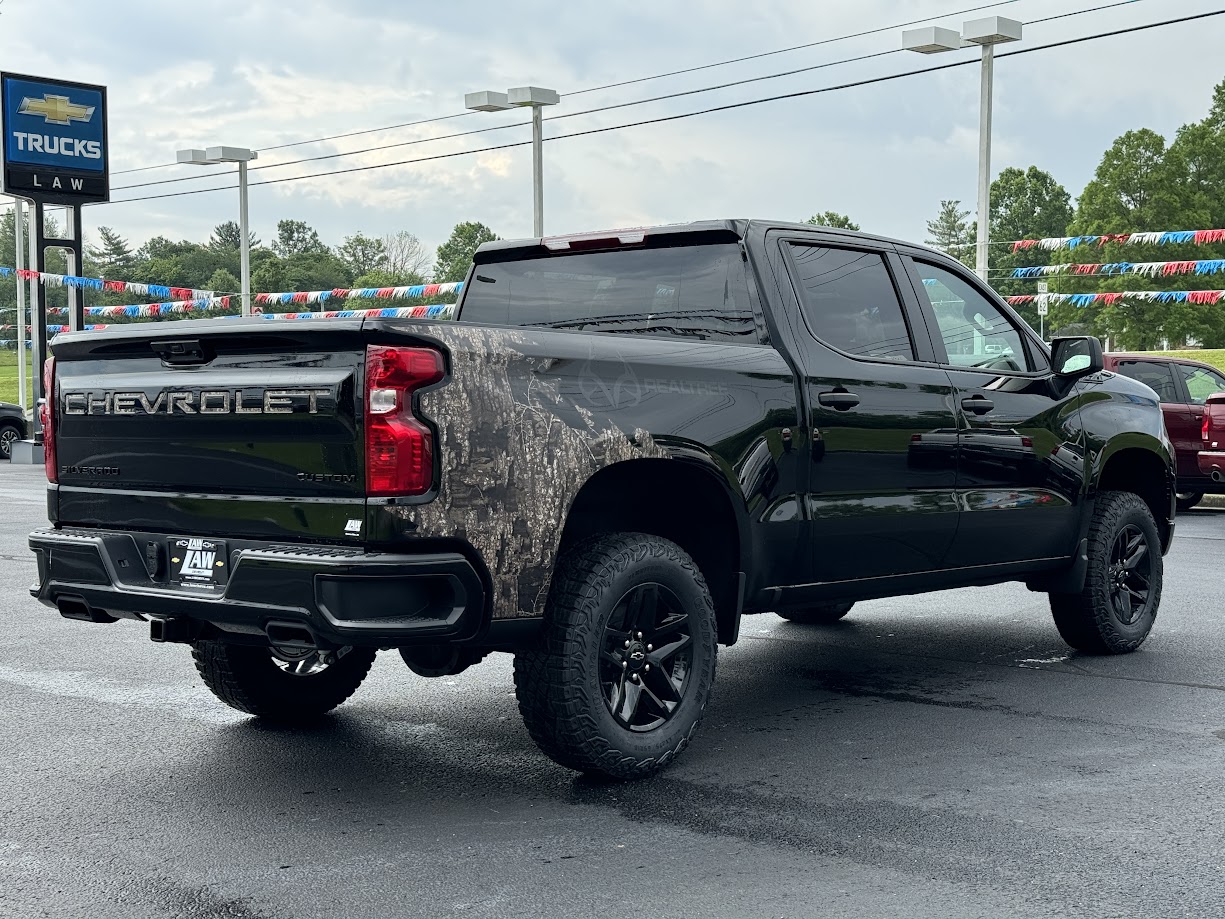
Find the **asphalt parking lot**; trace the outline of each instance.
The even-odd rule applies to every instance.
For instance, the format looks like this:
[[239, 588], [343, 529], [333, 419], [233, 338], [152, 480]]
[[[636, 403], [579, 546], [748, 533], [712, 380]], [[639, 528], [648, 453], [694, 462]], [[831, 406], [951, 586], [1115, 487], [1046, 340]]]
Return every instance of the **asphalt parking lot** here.
[[217, 703], [197, 679], [186, 647], [153, 645], [138, 624], [91, 625], [64, 620], [27, 597], [36, 572], [24, 536], [45, 519], [41, 467], [0, 466], [0, 616], [0, 720], [4, 768], [0, 786], [0, 912], [1, 916], [186, 917], [586, 916], [590, 915], [831, 917], [1220, 916], [1225, 893], [1225, 509], [1196, 510], [1180, 518], [1156, 630], [1139, 654], [1094, 659], [1070, 653], [1053, 629], [1044, 598], [1014, 584], [863, 604], [838, 626], [813, 629], [767, 615], [745, 620], [740, 644], [721, 652], [715, 699], [696, 743], [678, 765], [653, 780], [625, 786], [588, 781], [556, 767], [535, 750], [518, 718], [506, 655], [456, 677], [425, 681], [385, 653], [355, 699], [311, 730], [267, 729]]

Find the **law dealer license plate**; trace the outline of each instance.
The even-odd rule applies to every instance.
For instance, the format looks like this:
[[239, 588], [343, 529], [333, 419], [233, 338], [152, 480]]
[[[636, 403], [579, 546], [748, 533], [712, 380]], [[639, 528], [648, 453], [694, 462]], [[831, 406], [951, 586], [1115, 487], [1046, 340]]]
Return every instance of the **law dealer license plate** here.
[[217, 590], [227, 582], [229, 562], [224, 541], [199, 538], [169, 538], [168, 545], [170, 563], [169, 572], [171, 581], [184, 586]]

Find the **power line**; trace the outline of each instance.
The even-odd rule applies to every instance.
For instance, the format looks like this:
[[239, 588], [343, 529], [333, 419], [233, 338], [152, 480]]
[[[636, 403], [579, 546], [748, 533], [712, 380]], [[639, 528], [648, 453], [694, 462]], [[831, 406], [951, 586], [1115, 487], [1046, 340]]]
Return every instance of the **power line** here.
[[[553, 116], [545, 120], [549, 122], [644, 104], [714, 91], [751, 83], [765, 81], [899, 53], [902, 49], [892, 49], [854, 57], [736, 81], [621, 103], [615, 103], [590, 109]], [[248, 173], [311, 162], [357, 155], [382, 150], [416, 145], [509, 129], [529, 126], [531, 122], [525, 121], [434, 137], [377, 145], [361, 149], [320, 155], [248, 168]], [[114, 191], [201, 180], [203, 176], [186, 176], [116, 187]]]
[[[839, 60], [687, 90], [552, 116], [545, 121], [555, 121], [725, 89], [863, 61], [898, 53], [903, 49], [891, 49]], [[249, 173], [301, 164], [364, 154], [381, 150], [399, 148], [528, 126], [531, 122], [516, 122], [475, 130], [377, 145], [359, 149], [296, 159], [248, 168]], [[204, 180], [206, 176], [193, 175], [115, 187], [113, 191]], [[1118, 0], [1113, 3], [1084, 10], [1069, 12], [1034, 21], [1031, 25], [1135, 3], [1141, 0]], [[760, 57], [781, 52], [767, 52], [753, 57]]]
[[[947, 17], [957, 16], [1018, 2], [1018, 0], [998, 0], [995, 2], [955, 11], [833, 37], [813, 42], [669, 72], [577, 90], [564, 95], [572, 96], [704, 70], [760, 58], [852, 39]], [[368, 129], [360, 130], [259, 148], [257, 152], [263, 152], [317, 143], [367, 134], [395, 130], [469, 116], [478, 113], [469, 111], [450, 114]], [[178, 163], [164, 163], [116, 171], [112, 175], [128, 174], [173, 166]], [[1138, 2], [1138, 0], [1124, 0], [1124, 2]]]
[[[803, 90], [628, 123], [584, 130], [545, 139], [549, 142], [668, 122], [772, 102], [811, 96], [858, 87], [883, 83], [923, 74], [938, 72], [977, 63], [973, 58], [814, 89]], [[1225, 14], [1223, 9], [1102, 32], [1020, 49], [996, 55], [997, 59], [1016, 56], [1178, 24], [1201, 20]], [[531, 141], [523, 141], [380, 164], [372, 164], [298, 176], [290, 176], [250, 183], [251, 187], [359, 172], [513, 148], [528, 145]], [[125, 199], [110, 203], [124, 203], [235, 189], [236, 185], [222, 186]]]

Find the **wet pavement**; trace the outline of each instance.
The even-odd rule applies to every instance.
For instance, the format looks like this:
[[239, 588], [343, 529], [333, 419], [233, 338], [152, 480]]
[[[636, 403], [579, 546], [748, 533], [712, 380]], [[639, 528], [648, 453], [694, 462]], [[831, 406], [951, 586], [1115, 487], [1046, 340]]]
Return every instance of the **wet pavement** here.
[[412, 675], [393, 652], [382, 654], [356, 697], [316, 729], [267, 729], [221, 705], [199, 683], [186, 646], [154, 645], [137, 623], [94, 625], [64, 620], [27, 597], [36, 572], [24, 536], [45, 519], [41, 468], [0, 466], [0, 717], [4, 770], [0, 786], [0, 916], [145, 917], [164, 919], [429, 916], [906, 917], [1216, 916], [1225, 900], [1225, 541], [1225, 508], [1181, 515], [1156, 630], [1140, 653], [1111, 659], [1075, 655], [1059, 641], [1042, 596], [1013, 584], [861, 604], [836, 627], [802, 627], [768, 615], [745, 619], [739, 645], [721, 650], [715, 697], [696, 742], [673, 769], [640, 784], [607, 784], [577, 777], [543, 758], [519, 723], [507, 655], [497, 655], [460, 676], [429, 680]]

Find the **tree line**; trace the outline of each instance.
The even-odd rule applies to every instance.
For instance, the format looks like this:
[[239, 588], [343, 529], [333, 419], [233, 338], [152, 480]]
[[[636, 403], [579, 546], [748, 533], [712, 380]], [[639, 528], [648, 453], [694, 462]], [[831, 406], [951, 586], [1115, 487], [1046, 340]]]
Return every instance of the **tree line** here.
[[[463, 280], [478, 245], [500, 238], [479, 221], [456, 224], [449, 238], [432, 255], [413, 234], [405, 230], [374, 237], [361, 232], [346, 237], [338, 247], [326, 246], [315, 229], [301, 220], [280, 220], [275, 237], [267, 246], [253, 234], [249, 235], [252, 292], [277, 292], [392, 287]], [[236, 222], [219, 223], [207, 242], [173, 241], [163, 236], [154, 237], [136, 248], [110, 227], [99, 227], [97, 242], [85, 245], [83, 264], [75, 273], [82, 276], [215, 291], [218, 295], [239, 293], [241, 231]], [[121, 292], [84, 290], [85, 306], [123, 305], [156, 300]], [[11, 209], [0, 218], [0, 264], [12, 264], [15, 220]], [[16, 306], [16, 279], [0, 278], [0, 305]], [[67, 274], [65, 254], [59, 250], [48, 251], [47, 272]], [[48, 293], [51, 306], [67, 305], [66, 290], [51, 288]], [[14, 312], [0, 313], [0, 324], [12, 324]], [[51, 220], [46, 231], [53, 236], [59, 231]], [[432, 298], [433, 302], [453, 300], [453, 296]]]

